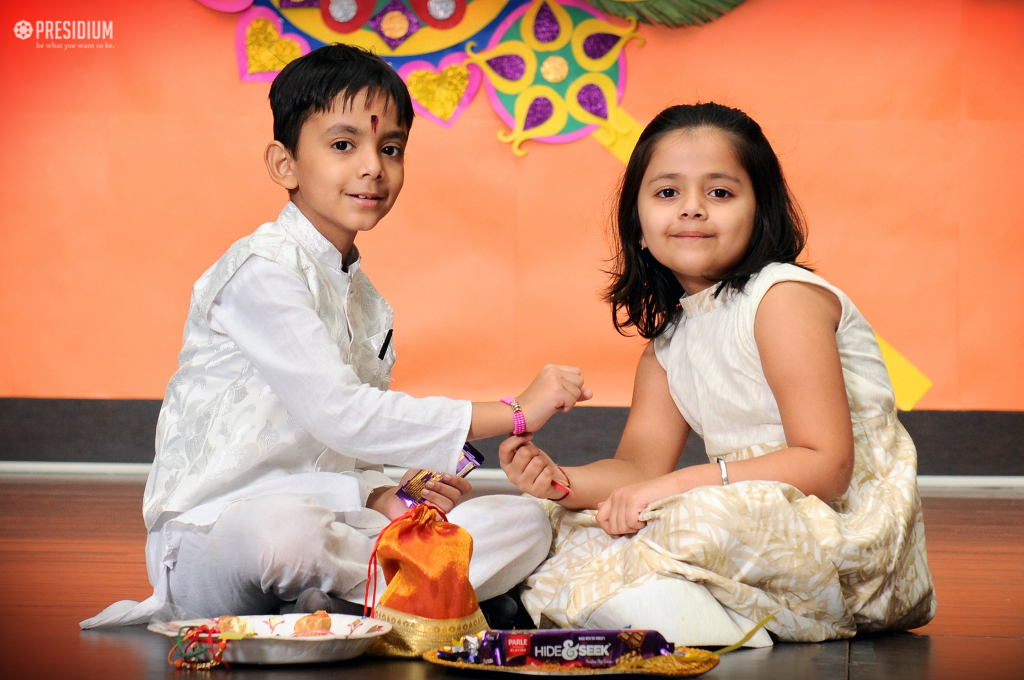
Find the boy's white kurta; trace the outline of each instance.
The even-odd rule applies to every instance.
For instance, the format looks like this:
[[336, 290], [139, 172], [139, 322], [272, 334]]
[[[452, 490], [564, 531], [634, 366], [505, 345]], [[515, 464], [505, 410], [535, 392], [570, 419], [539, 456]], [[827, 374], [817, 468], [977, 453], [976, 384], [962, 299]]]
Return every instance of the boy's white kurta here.
[[[355, 262], [343, 270], [341, 255], [290, 202], [276, 220], [237, 242], [195, 283], [178, 368], [168, 386], [157, 426], [156, 455], [145, 492], [144, 517], [148, 529], [147, 564], [155, 595], [143, 603], [121, 602], [81, 624], [86, 627], [144, 622], [168, 605], [191, 614], [262, 613], [254, 611], [199, 611], [213, 600], [221, 607], [250, 608], [296, 597], [305, 587], [317, 586], [354, 599], [363, 581], [372, 540], [388, 520], [364, 505], [373, 489], [394, 484], [383, 472], [383, 464], [453, 472], [470, 425], [472, 404], [438, 397], [420, 399], [387, 390], [395, 355], [391, 337], [393, 312]], [[467, 500], [449, 515], [473, 534], [475, 549], [469, 577], [485, 600], [525, 577], [545, 556], [551, 536], [540, 508], [524, 498]], [[294, 558], [282, 562], [279, 542], [285, 540]]]

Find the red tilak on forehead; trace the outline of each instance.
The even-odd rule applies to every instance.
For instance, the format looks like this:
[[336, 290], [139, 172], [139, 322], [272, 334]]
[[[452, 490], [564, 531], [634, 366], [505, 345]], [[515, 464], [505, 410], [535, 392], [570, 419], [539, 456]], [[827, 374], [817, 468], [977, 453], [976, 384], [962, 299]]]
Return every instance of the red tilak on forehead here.
[[378, 117], [375, 115], [371, 115], [371, 125], [372, 133], [376, 135], [378, 123]]

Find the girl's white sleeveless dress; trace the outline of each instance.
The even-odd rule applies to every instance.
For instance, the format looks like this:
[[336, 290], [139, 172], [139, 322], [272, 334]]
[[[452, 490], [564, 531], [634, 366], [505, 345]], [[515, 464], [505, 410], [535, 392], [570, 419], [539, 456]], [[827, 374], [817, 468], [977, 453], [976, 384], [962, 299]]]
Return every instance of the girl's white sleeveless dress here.
[[848, 491], [840, 498], [827, 504], [784, 483], [755, 481], [703, 487], [655, 502], [641, 516], [647, 525], [632, 537], [610, 537], [596, 524], [593, 511], [574, 512], [544, 501], [554, 532], [551, 555], [526, 582], [522, 601], [537, 622], [542, 616], [560, 627], [583, 627], [599, 607], [617, 593], [656, 576], [683, 579], [703, 585], [722, 605], [756, 622], [774, 612], [768, 628], [782, 640], [813, 641], [850, 637], [859, 632], [914, 629], [927, 623], [937, 609], [926, 555], [914, 444], [897, 418], [892, 388], [873, 331], [847, 296], [815, 274], [790, 264], [770, 264], [749, 281], [743, 293], [714, 295], [715, 286], [682, 300], [683, 318], [655, 340], [656, 356], [667, 372], [671, 395], [688, 424], [704, 439], [709, 459], [743, 460], [787, 447], [778, 408], [763, 372], [753, 332], [755, 314], [763, 295], [778, 281], [800, 281], [827, 288], [842, 301], [842, 317], [836, 334], [852, 418], [855, 442], [855, 469]]

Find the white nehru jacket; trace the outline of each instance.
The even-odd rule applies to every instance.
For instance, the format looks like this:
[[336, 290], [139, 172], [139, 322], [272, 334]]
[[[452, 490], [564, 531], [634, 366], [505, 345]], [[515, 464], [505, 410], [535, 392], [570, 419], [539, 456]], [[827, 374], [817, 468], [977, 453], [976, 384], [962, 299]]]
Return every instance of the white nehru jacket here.
[[387, 390], [395, 354], [390, 338], [394, 313], [355, 261], [343, 272], [341, 253], [314, 228], [293, 203], [288, 204], [277, 219], [235, 243], [195, 284], [177, 370], [168, 386], [157, 427], [156, 456], [144, 496], [144, 519], [151, 532], [170, 520], [197, 525], [211, 524], [232, 501], [267, 493], [301, 493], [340, 513], [362, 508], [371, 489], [392, 483], [382, 473], [383, 463], [453, 472], [471, 421], [472, 404], [440, 397], [418, 398]]

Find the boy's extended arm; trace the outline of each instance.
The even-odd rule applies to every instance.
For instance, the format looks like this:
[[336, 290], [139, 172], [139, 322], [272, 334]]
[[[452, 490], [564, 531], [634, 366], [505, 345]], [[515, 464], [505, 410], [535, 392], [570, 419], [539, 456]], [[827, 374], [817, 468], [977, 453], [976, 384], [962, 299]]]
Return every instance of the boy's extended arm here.
[[[593, 391], [583, 386], [584, 381], [580, 369], [570, 366], [546, 365], [527, 389], [516, 398], [524, 414], [527, 432], [538, 431], [556, 411], [568, 412], [577, 402], [590, 399]], [[472, 419], [468, 438], [472, 440], [490, 437], [512, 432], [514, 427], [513, 412], [508, 404], [498, 402], [474, 402]]]
[[638, 364], [630, 414], [614, 458], [602, 460], [580, 467], [566, 467], [563, 474], [549, 457], [523, 438], [511, 438], [501, 445], [499, 453], [503, 467], [511, 480], [523, 491], [545, 498], [556, 498], [564, 494], [549, 485], [551, 481], [564, 482], [566, 475], [575, 494], [560, 501], [563, 506], [574, 509], [594, 509], [616, 489], [626, 485], [653, 479], [671, 472], [677, 463], [690, 429], [675, 405], [668, 390], [667, 374], [654, 355], [653, 344], [648, 344]]
[[[510, 432], [513, 428], [512, 408], [501, 402], [472, 403], [439, 397], [416, 398], [400, 392], [383, 391], [361, 382], [351, 365], [345, 363], [314, 308], [311, 292], [277, 263], [258, 257], [249, 257], [222, 290], [209, 314], [214, 327], [231, 337], [296, 420], [319, 441], [344, 454], [367, 462], [452, 472], [465, 440], [479, 438]], [[557, 410], [569, 410], [577, 401], [591, 397], [577, 368], [548, 365], [519, 397], [529, 429], [538, 429]]]
[[210, 313], [212, 325], [229, 336], [288, 410], [289, 414], [318, 441], [345, 455], [368, 462], [452, 472], [468, 432], [472, 414], [471, 403], [439, 397], [416, 398], [400, 392], [383, 391], [361, 382], [351, 365], [346, 364], [315, 309], [309, 289], [275, 262], [259, 257], [249, 257], [222, 290]]

